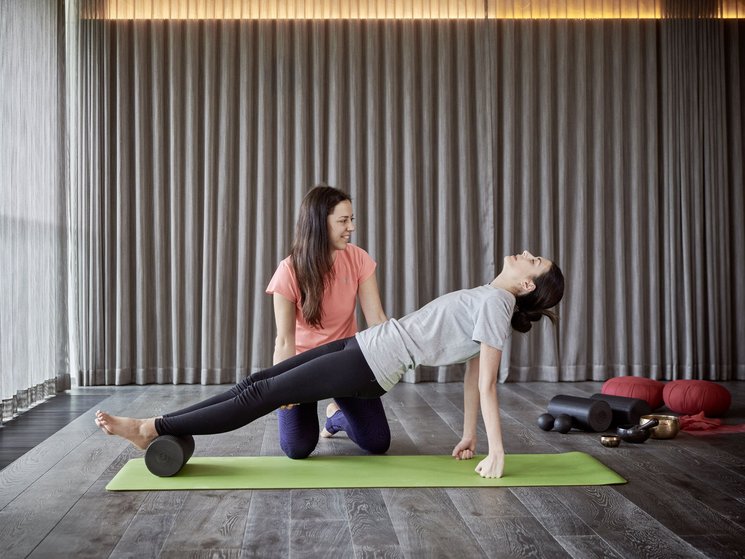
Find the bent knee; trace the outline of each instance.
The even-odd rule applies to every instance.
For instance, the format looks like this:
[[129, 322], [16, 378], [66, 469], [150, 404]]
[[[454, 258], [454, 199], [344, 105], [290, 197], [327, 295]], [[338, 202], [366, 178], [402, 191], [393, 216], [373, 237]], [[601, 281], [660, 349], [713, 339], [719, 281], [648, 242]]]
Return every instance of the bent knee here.
[[384, 454], [389, 450], [391, 439], [389, 434], [387, 435], [361, 441], [360, 447], [364, 450], [372, 454]]
[[315, 445], [303, 445], [281, 444], [280, 446], [285, 455], [289, 458], [294, 459], [304, 459], [308, 457], [313, 451], [315, 449]]

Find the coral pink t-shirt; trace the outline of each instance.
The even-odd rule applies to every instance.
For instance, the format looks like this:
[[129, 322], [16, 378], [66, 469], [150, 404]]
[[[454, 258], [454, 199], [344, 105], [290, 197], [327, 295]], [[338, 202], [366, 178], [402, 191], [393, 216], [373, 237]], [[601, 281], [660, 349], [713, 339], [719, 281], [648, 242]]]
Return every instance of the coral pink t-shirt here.
[[300, 292], [297, 280], [289, 257], [281, 261], [266, 290], [268, 294], [279, 294], [295, 304], [296, 312], [296, 329], [295, 336], [296, 352], [300, 353], [332, 341], [354, 335], [357, 331], [356, 315], [355, 311], [358, 287], [374, 273], [376, 264], [366, 251], [349, 243], [343, 251], [337, 251], [333, 268], [334, 279], [324, 292], [322, 304], [322, 328], [312, 327], [304, 320], [300, 303]]

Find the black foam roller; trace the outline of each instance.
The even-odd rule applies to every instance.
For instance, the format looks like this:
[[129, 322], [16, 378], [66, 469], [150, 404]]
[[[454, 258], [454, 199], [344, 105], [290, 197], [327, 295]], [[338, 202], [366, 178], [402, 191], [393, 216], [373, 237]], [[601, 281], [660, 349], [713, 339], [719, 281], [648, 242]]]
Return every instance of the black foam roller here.
[[168, 435], [158, 437], [150, 443], [145, 454], [145, 464], [149, 471], [155, 475], [161, 477], [170, 477], [178, 473], [191, 457], [194, 451], [195, 445], [193, 437], [189, 436], [179, 437]]
[[572, 417], [572, 426], [581, 430], [599, 432], [607, 430], [612, 420], [612, 413], [610, 405], [606, 402], [601, 400], [564, 395], [558, 395], [551, 399], [548, 406], [548, 413], [556, 417], [561, 414], [565, 414]]
[[650, 414], [651, 410], [647, 402], [641, 399], [602, 394], [593, 394], [590, 398], [605, 401], [610, 405], [613, 415], [612, 426], [625, 425], [635, 425], [639, 424], [641, 416]]

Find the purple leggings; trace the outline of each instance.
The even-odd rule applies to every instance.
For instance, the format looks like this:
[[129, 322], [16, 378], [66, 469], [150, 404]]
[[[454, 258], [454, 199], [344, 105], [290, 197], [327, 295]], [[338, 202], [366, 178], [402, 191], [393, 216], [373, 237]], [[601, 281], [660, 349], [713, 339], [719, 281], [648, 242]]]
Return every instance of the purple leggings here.
[[[334, 399], [341, 409], [326, 421], [330, 432], [345, 431], [350, 439], [365, 451], [375, 454], [385, 453], [390, 445], [390, 430], [380, 398], [365, 399], [338, 397]], [[317, 445], [319, 434], [317, 411], [317, 402], [300, 404], [290, 409], [278, 410], [280, 445], [283, 451], [289, 458], [302, 459], [310, 455]]]
[[[285, 404], [298, 403], [314, 403], [331, 397], [338, 400], [380, 398], [385, 392], [377, 382], [354, 337], [350, 337], [325, 344], [251, 375], [227, 391], [189, 407], [163, 416], [155, 420], [155, 428], [159, 435], [201, 435], [228, 432], [239, 428]], [[317, 417], [312, 420], [318, 433]]]

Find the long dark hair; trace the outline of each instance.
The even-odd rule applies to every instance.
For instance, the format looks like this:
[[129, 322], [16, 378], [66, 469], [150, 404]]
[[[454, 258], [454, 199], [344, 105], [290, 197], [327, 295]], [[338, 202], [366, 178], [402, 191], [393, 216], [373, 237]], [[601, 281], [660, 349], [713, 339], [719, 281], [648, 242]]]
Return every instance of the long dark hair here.
[[318, 328], [322, 327], [322, 301], [325, 288], [333, 278], [333, 262], [328, 231], [327, 218], [341, 201], [351, 201], [351, 197], [341, 190], [328, 186], [314, 186], [306, 195], [302, 201], [296, 226], [294, 239], [290, 252], [290, 257], [299, 286], [301, 298], [300, 300], [303, 317], [308, 324]]
[[552, 263], [551, 267], [544, 273], [534, 279], [535, 289], [529, 293], [517, 297], [515, 310], [511, 320], [512, 328], [523, 333], [530, 331], [533, 322], [540, 320], [544, 316], [548, 317], [555, 325], [559, 316], [551, 309], [559, 303], [563, 296], [564, 290], [564, 277], [560, 269], [556, 264]]

